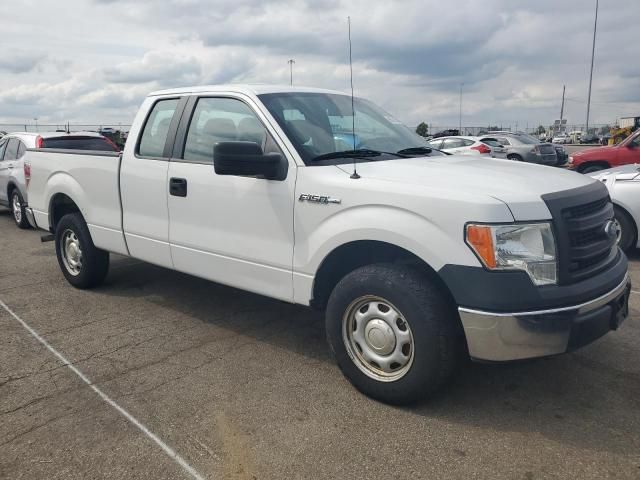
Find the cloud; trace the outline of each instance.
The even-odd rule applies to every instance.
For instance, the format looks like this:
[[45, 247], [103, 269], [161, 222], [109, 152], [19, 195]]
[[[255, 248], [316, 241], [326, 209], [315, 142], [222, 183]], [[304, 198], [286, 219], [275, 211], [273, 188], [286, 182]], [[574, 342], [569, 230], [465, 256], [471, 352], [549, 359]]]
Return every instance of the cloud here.
[[[352, 16], [355, 93], [373, 100], [412, 126], [423, 120], [431, 124], [458, 125], [459, 87], [463, 84], [463, 123], [470, 125], [501, 124], [549, 124], [559, 115], [562, 86], [566, 84], [568, 101], [564, 112], [574, 124], [585, 118], [594, 7], [580, 0], [521, 2], [509, 0], [456, 0], [445, 5], [438, 0], [400, 0], [393, 2], [358, 0], [180, 0], [157, 2], [148, 0], [67, 0], [64, 11], [49, 2], [43, 2], [37, 14], [10, 5], [5, 13], [13, 19], [3, 34], [4, 56], [0, 58], [0, 119], [75, 116], [84, 120], [130, 122], [138, 104], [149, 90], [183, 85], [234, 82], [289, 83], [289, 58], [295, 58], [294, 83], [348, 91], [349, 81], [346, 16]], [[638, 38], [633, 20], [640, 15], [638, 0], [617, 0], [615, 9], [600, 7], [591, 117], [594, 122], [612, 122], [619, 116], [640, 112], [640, 70], [629, 50]]]
[[160, 81], [165, 79], [172, 82], [178, 86], [196, 82], [200, 79], [201, 67], [199, 60], [192, 56], [183, 56], [175, 52], [159, 51], [151, 51], [144, 54], [141, 59], [123, 63], [114, 67], [105, 68], [103, 71], [106, 82], [117, 83], [135, 84]]
[[30, 72], [38, 68], [45, 60], [47, 58], [45, 54], [32, 52], [27, 52], [18, 50], [4, 52], [0, 57], [0, 72], [6, 72], [14, 74], [18, 74]]

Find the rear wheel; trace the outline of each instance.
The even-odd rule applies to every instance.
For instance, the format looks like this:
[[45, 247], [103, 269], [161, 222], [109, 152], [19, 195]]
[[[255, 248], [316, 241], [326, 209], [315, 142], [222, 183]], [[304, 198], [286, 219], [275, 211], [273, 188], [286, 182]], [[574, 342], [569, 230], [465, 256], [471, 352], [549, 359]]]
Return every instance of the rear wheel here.
[[410, 267], [392, 264], [374, 264], [357, 269], [346, 276], [339, 282], [329, 298], [326, 315], [326, 328], [328, 340], [341, 370], [356, 388], [368, 396], [391, 404], [405, 404], [417, 401], [436, 391], [452, 373], [456, 359], [458, 339], [455, 327], [457, 318], [440, 291], [430, 281], [426, 276]]
[[11, 209], [14, 220], [17, 226], [22, 229], [26, 229], [30, 226], [26, 217], [24, 202], [23, 198], [18, 189], [16, 187], [11, 194]]
[[614, 211], [615, 215], [614, 220], [618, 227], [618, 246], [625, 252], [630, 250], [635, 244], [637, 236], [637, 229], [635, 223], [629, 214], [624, 210], [618, 206], [614, 206]]
[[95, 247], [91, 238], [87, 225], [80, 213], [72, 213], [63, 216], [56, 227], [55, 241], [57, 258], [61, 269], [68, 282], [76, 288], [84, 289], [93, 287], [102, 283], [108, 272], [109, 262], [109, 253]]
[[509, 154], [508, 156], [507, 154], [507, 159], [509, 159], [515, 161], [523, 161], [523, 159], [520, 155], [516, 154]]

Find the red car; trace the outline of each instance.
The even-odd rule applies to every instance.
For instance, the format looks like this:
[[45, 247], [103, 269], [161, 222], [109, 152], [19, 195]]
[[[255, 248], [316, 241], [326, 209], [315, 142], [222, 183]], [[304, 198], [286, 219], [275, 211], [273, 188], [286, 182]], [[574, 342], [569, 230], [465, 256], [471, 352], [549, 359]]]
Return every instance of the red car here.
[[569, 156], [569, 168], [577, 171], [581, 173], [587, 173], [628, 164], [640, 163], [640, 129], [630, 135], [618, 145], [591, 148], [574, 153]]

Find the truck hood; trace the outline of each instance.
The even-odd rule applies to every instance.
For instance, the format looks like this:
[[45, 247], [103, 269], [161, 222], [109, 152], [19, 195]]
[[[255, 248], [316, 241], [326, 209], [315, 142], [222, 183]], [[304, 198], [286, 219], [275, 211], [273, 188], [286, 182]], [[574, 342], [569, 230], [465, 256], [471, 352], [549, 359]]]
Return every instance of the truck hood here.
[[[508, 160], [489, 159], [459, 156], [423, 157], [358, 163], [357, 170], [361, 177], [400, 183], [423, 186], [427, 189], [450, 190], [454, 196], [456, 192], [463, 192], [500, 200], [507, 204], [517, 221], [539, 220], [551, 218], [550, 212], [540, 197], [545, 194], [577, 188], [596, 181], [590, 177], [552, 167], [530, 164]], [[352, 174], [352, 167], [346, 163], [338, 167], [347, 173]]]
[[[619, 147], [616, 144], [615, 146], [606, 146], [590, 148], [576, 152], [570, 155], [575, 159], [582, 159], [600, 157], [602, 154], [607, 155]], [[606, 156], [602, 158], [607, 158]]]

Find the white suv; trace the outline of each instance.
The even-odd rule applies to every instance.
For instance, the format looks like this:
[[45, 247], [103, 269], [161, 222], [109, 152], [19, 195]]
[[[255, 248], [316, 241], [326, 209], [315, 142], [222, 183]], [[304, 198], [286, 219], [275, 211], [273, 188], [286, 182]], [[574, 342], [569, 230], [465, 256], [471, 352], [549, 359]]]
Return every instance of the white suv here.
[[17, 226], [24, 229], [28, 228], [29, 224], [25, 214], [25, 208], [27, 204], [27, 186], [30, 174], [29, 167], [24, 165], [23, 158], [27, 149], [48, 148], [63, 150], [118, 151], [117, 145], [107, 138], [94, 132], [86, 132], [64, 133], [56, 132], [36, 133], [20, 132], [7, 134], [0, 139], [0, 205], [9, 207]]

